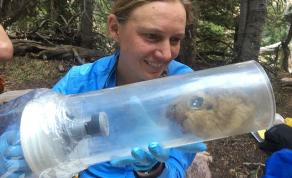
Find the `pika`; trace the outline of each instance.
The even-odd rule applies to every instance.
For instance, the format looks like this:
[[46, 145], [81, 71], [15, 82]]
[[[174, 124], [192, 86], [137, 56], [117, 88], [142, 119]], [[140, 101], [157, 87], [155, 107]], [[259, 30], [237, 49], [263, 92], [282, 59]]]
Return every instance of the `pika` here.
[[252, 123], [253, 114], [255, 113], [255, 106], [249, 100], [249, 96], [239, 91], [232, 91], [221, 89], [210, 89], [212, 90], [198, 92], [192, 95], [182, 96], [174, 100], [174, 102], [170, 104], [167, 110], [166, 114], [168, 118], [174, 121], [182, 128], [183, 132], [190, 132], [203, 139], [208, 139], [216, 137], [218, 138], [221, 136], [229, 136], [243, 133], [248, 126]]

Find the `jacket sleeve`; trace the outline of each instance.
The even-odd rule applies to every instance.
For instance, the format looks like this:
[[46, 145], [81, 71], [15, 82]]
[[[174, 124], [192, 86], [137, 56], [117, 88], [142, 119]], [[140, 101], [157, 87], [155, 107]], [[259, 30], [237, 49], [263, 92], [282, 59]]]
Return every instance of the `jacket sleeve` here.
[[183, 178], [186, 176], [186, 172], [188, 168], [191, 164], [195, 156], [195, 153], [186, 153], [177, 149], [171, 149], [170, 151], [170, 155], [169, 159], [165, 162], [165, 167], [162, 173], [159, 177], [160, 178], [167, 178], [172, 177], [179, 178]]
[[167, 72], [169, 76], [174, 75], [183, 74], [191, 72], [193, 72], [192, 68], [191, 68], [188, 66], [176, 61], [177, 60], [172, 60], [169, 64], [167, 70], [169, 72]]
[[72, 67], [66, 75], [53, 86], [53, 90], [62, 94], [73, 94], [80, 93], [93, 90], [95, 89], [96, 91], [95, 77], [92, 71], [92, 64], [88, 63], [80, 66], [76, 66]]
[[78, 92], [73, 92], [74, 88], [78, 86], [76, 85], [80, 85], [82, 77], [81, 75], [80, 77], [80, 71], [82, 68], [82, 66], [74, 66], [67, 72], [65, 76], [54, 85], [52, 89], [57, 92], [63, 94], [74, 94]]
[[66, 75], [53, 86], [52, 90], [53, 90], [59, 93], [63, 94], [67, 94], [66, 90], [67, 82], [69, 77], [67, 73]]

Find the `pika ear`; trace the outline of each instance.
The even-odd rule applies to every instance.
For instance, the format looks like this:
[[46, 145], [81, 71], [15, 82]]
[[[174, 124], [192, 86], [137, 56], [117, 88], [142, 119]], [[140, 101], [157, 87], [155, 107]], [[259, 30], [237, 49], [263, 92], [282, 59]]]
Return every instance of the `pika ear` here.
[[108, 31], [110, 36], [117, 42], [119, 41], [119, 23], [117, 18], [116, 15], [112, 14], [111, 13], [108, 17], [107, 21], [108, 23]]

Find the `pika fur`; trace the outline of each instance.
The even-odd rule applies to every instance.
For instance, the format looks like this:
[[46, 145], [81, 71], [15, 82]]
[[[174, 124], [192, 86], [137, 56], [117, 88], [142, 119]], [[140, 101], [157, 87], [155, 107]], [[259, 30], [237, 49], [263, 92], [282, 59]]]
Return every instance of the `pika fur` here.
[[250, 123], [252, 125], [252, 119], [255, 112], [255, 107], [249, 100], [249, 96], [239, 91], [232, 91], [221, 89], [212, 89], [207, 91], [198, 92], [192, 95], [184, 96], [177, 98], [169, 107], [167, 111], [167, 117], [176, 122], [181, 126], [184, 132], [190, 132], [195, 134], [199, 137], [205, 139], [223, 136], [228, 136], [243, 133]]

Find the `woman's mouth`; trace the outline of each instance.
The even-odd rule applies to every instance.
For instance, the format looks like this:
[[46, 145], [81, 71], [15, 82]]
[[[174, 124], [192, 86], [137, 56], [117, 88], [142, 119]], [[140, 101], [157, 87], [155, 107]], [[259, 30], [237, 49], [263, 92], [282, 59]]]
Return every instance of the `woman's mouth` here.
[[160, 69], [164, 66], [162, 65], [164, 64], [155, 62], [144, 60], [146, 64], [147, 64], [151, 67], [157, 70], [162, 70]]

